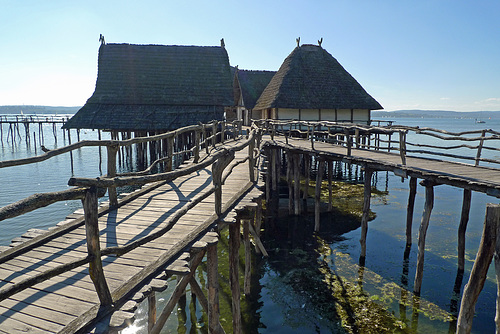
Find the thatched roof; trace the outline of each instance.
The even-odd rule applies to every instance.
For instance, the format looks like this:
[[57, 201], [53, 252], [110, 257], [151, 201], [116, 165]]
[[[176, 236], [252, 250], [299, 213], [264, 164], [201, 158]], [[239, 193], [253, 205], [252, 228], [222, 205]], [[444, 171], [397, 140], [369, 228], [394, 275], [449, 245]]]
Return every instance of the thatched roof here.
[[102, 44], [99, 50], [98, 74], [95, 91], [78, 113], [66, 123], [65, 128], [81, 128], [127, 130], [168, 130], [192, 124], [223, 118], [224, 108], [233, 104], [232, 79], [227, 52], [223, 47], [146, 45], [117, 44]]
[[295, 48], [292, 52], [284, 61], [279, 70], [274, 76], [258, 100], [254, 109], [259, 110], [271, 108], [316, 109], [368, 109], [373, 110], [382, 109], [381, 105], [363, 89], [361, 85], [348, 73], [336, 59], [320, 46], [312, 45], [304, 45]]
[[243, 98], [245, 108], [250, 110], [254, 108], [257, 101], [260, 96], [269, 83], [272, 78], [276, 73], [275, 71], [258, 71], [242, 70], [238, 70], [237, 75], [238, 80]]

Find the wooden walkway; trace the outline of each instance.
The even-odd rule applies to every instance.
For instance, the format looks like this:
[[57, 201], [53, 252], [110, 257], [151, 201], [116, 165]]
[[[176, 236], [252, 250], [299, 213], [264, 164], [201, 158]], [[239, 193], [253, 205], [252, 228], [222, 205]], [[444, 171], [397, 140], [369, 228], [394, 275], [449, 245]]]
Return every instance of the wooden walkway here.
[[401, 164], [401, 156], [397, 153], [352, 148], [350, 157], [347, 154], [347, 148], [322, 142], [315, 142], [313, 150], [310, 140], [289, 138], [287, 144], [284, 138], [276, 137], [274, 141], [270, 140], [270, 137], [265, 137], [267, 145], [277, 146], [293, 150], [303, 151], [330, 159], [339, 160], [386, 171], [393, 171], [397, 176], [408, 177], [414, 177], [429, 180], [439, 184], [446, 184], [470, 190], [482, 192], [495, 197], [500, 197], [500, 169], [472, 165], [455, 162], [424, 158], [420, 157], [406, 157], [406, 165]]
[[[88, 266], [83, 266], [15, 294], [0, 303], [0, 333], [47, 333], [72, 332], [97, 315], [99, 300], [89, 274]], [[120, 257], [103, 256], [103, 264], [105, 276], [112, 294], [127, 286], [142, 273], [163, 267], [167, 274], [184, 274], [188, 273], [189, 249], [202, 248], [217, 241], [217, 234], [209, 231], [217, 219], [214, 209], [214, 195], [212, 194], [189, 211], [162, 236]], [[124, 245], [163, 228], [174, 213], [180, 210], [196, 196], [212, 186], [211, 170], [207, 168], [198, 172], [182, 177], [170, 182], [148, 187], [149, 191], [141, 190], [136, 193], [145, 193], [124, 205], [106, 213], [99, 218], [101, 248]], [[87, 255], [85, 226], [81, 224], [75, 228], [64, 229], [81, 219], [82, 212], [77, 212], [64, 221], [55, 229], [44, 234], [48, 235], [62, 229], [61, 235], [45, 242], [29, 251], [3, 262], [0, 255], [0, 288], [4, 288], [51, 267]], [[166, 274], [161, 272], [151, 283], [137, 281], [138, 291], [123, 308], [106, 321], [113, 326], [119, 326], [129, 319], [133, 319], [133, 314], [138, 302], [145, 298], [144, 292], [153, 286], [159, 290], [166, 288]], [[235, 196], [247, 186], [249, 190], [248, 162], [236, 166], [223, 186], [222, 201], [226, 206], [237, 201]], [[247, 149], [236, 153], [234, 163], [248, 156]], [[248, 198], [259, 196], [255, 188]], [[31, 231], [32, 236], [44, 231]], [[225, 216], [226, 221], [233, 218]]]

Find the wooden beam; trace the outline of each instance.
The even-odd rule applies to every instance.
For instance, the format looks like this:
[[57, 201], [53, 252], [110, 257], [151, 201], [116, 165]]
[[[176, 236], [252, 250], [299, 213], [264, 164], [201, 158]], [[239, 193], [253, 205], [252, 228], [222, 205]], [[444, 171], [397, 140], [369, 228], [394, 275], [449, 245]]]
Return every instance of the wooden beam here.
[[[486, 213], [482, 237], [473, 267], [467, 284], [465, 285], [461, 303], [460, 312], [457, 321], [456, 334], [470, 333], [472, 328], [472, 323], [475, 311], [475, 305], [486, 280], [487, 272], [495, 252], [498, 254], [500, 253], [500, 246], [497, 233], [500, 227], [500, 205], [487, 204]], [[495, 320], [498, 333], [499, 329], [499, 300], [497, 296], [497, 311]], [[498, 283], [499, 277], [500, 264], [496, 258], [495, 263]]]
[[417, 178], [415, 177], [411, 177], [409, 183], [410, 188], [407, 208], [406, 227], [406, 247], [407, 249], [411, 247], [412, 241], [412, 224], [413, 220], [414, 208], [415, 201], [417, 189]]
[[425, 242], [426, 234], [429, 224], [431, 214], [434, 202], [434, 192], [433, 185], [427, 183], [426, 187], [425, 200], [425, 204], [420, 227], [419, 231], [418, 248], [418, 253], [416, 274], [414, 284], [414, 294], [418, 296], [420, 295], [422, 282], [423, 278], [424, 258], [425, 248]]
[[470, 209], [471, 205], [471, 190], [465, 189], [464, 188], [461, 216], [460, 222], [458, 230], [458, 270], [464, 272], [465, 260], [465, 235], [469, 218]]
[[360, 265], [364, 266], [366, 255], [366, 241], [368, 226], [369, 213], [370, 209], [371, 189], [371, 181], [373, 173], [373, 170], [369, 168], [365, 168], [364, 183], [364, 193], [363, 210], [361, 222], [361, 235], [360, 242], [361, 246]]
[[242, 330], [240, 300], [239, 270], [239, 258], [240, 236], [240, 220], [238, 217], [235, 223], [229, 224], [229, 267], [230, 285], [232, 296], [233, 334], [241, 334]]

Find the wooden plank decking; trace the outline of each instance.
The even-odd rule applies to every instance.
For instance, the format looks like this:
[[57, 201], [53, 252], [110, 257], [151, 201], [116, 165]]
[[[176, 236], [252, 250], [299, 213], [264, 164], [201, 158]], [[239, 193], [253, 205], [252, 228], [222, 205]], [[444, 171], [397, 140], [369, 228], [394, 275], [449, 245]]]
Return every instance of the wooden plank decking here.
[[[83, 266], [22, 291], [0, 302], [0, 333], [57, 333], [65, 330], [65, 327], [75, 322], [100, 303], [89, 275], [88, 266]], [[99, 222], [101, 248], [124, 245], [156, 231], [165, 226], [167, 220], [172, 214], [186, 205], [194, 197], [212, 186], [211, 170], [207, 168], [193, 174], [185, 176], [159, 186], [127, 204], [100, 217]], [[111, 292], [116, 291], [136, 275], [170, 251], [172, 255], [167, 262], [167, 271], [171, 273], [188, 271], [189, 253], [181, 245], [205, 238], [217, 238], [212, 234], [204, 237], [208, 229], [199, 227], [205, 223], [214, 221], [214, 195], [212, 194], [188, 212], [164, 235], [119, 257], [111, 256], [103, 256], [104, 272]], [[51, 267], [88, 255], [85, 236], [85, 226], [80, 226], [0, 264], [0, 288], [6, 287]], [[243, 187], [248, 186], [249, 176], [248, 162], [237, 166], [222, 188], [222, 203], [228, 203]], [[236, 153], [235, 161], [241, 160], [248, 156], [248, 149]], [[71, 224], [70, 220], [59, 225]], [[73, 219], [78, 217], [78, 213], [72, 215]], [[180, 248], [173, 252], [176, 247]]]
[[376, 169], [392, 171], [399, 175], [416, 177], [436, 182], [436, 184], [446, 184], [458, 187], [486, 193], [492, 196], [500, 197], [500, 169], [490, 168], [486, 166], [476, 166], [455, 162], [424, 158], [414, 157], [406, 157], [406, 165], [402, 165], [399, 153], [386, 152], [352, 148], [351, 156], [347, 156], [347, 148], [322, 142], [314, 142], [314, 151], [309, 140], [289, 138], [287, 144], [284, 138], [275, 137], [274, 141], [268, 140], [267, 143], [271, 145], [275, 145], [290, 149], [301, 150], [321, 155], [333, 159], [347, 161], [362, 165], [368, 165]]

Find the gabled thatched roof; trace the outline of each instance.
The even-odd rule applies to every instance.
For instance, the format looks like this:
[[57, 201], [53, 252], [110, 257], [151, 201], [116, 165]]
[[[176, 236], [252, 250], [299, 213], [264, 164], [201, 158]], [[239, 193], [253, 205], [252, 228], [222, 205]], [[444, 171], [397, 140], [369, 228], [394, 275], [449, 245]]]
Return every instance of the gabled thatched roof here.
[[180, 46], [113, 44], [102, 44], [99, 50], [98, 73], [95, 91], [78, 113], [66, 123], [65, 128], [82, 128], [128, 130], [167, 130], [198, 123], [223, 118], [224, 107], [233, 106], [232, 79], [227, 51], [222, 47]]
[[292, 52], [284, 61], [279, 70], [274, 76], [258, 100], [254, 109], [259, 110], [271, 108], [316, 109], [368, 109], [373, 110], [382, 109], [381, 105], [363, 89], [361, 85], [348, 73], [336, 59], [320, 46], [312, 45], [304, 45], [295, 48]]
[[260, 96], [269, 83], [272, 78], [276, 73], [275, 71], [258, 71], [242, 70], [238, 70], [237, 75], [240, 86], [245, 108], [250, 110], [254, 108], [257, 101]]

